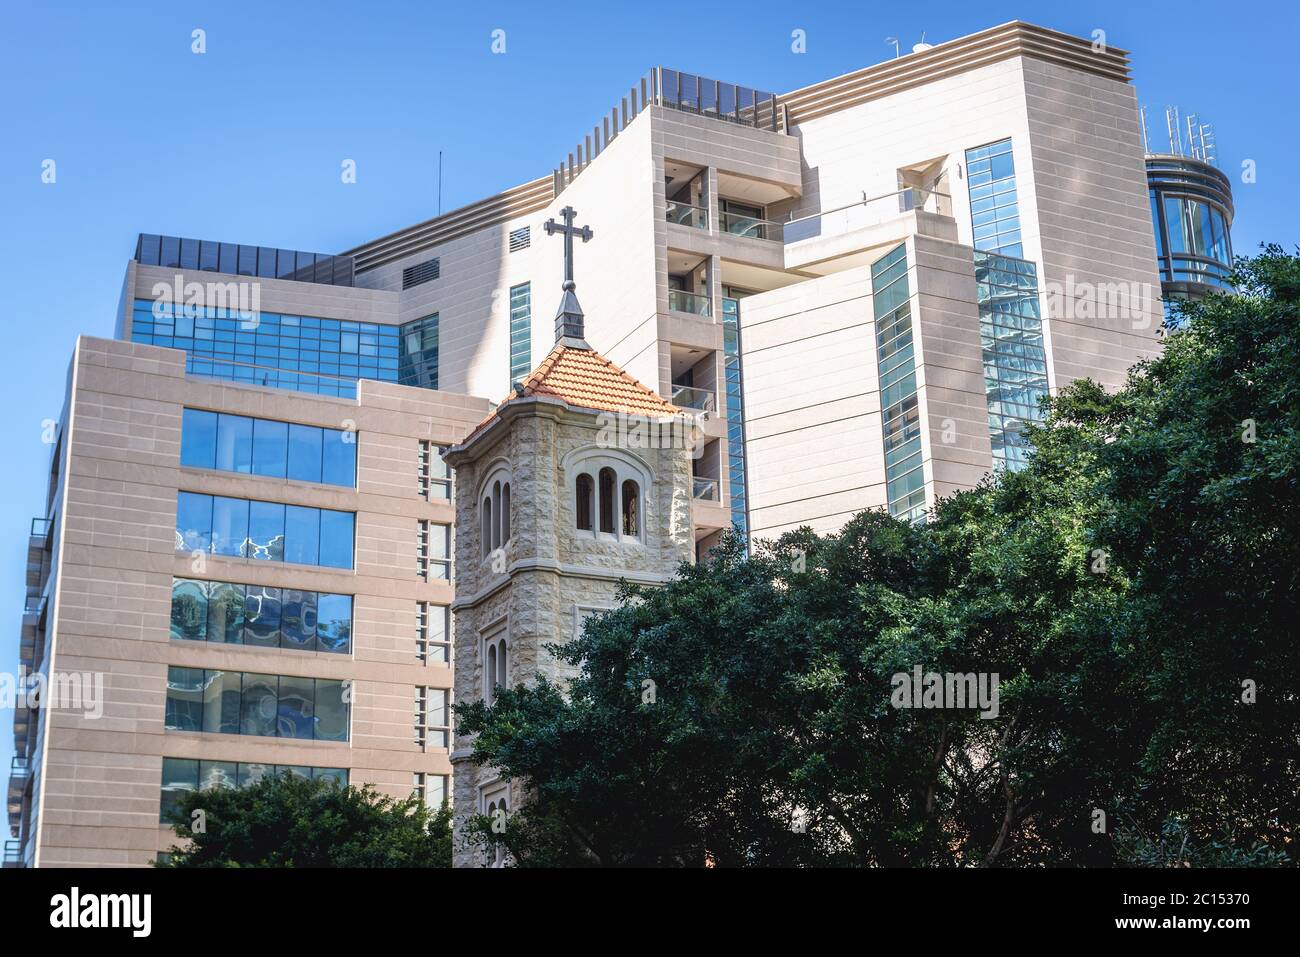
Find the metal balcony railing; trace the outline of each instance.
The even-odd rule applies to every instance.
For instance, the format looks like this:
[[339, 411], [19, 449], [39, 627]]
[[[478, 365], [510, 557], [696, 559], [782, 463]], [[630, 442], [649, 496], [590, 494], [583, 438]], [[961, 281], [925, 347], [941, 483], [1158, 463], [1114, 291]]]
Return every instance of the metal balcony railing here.
[[18, 868], [22, 867], [22, 854], [23, 842], [20, 840], [6, 840], [4, 843], [3, 862], [3, 868]]
[[706, 412], [713, 412], [716, 408], [716, 397], [713, 391], [682, 385], [674, 385], [671, 398], [672, 404], [680, 408], [688, 408]]
[[722, 212], [720, 215], [721, 231], [734, 235], [775, 242], [783, 242], [784, 232], [784, 223], [728, 212]]
[[784, 243], [788, 245], [809, 239], [834, 236], [886, 222], [909, 212], [918, 210], [945, 216], [952, 216], [951, 197], [946, 194], [914, 187], [907, 188], [875, 197], [863, 196], [861, 200], [833, 209], [790, 220], [784, 224]]
[[668, 201], [666, 211], [666, 218], [668, 222], [696, 228], [707, 231], [709, 227], [708, 222], [708, 212], [706, 208], [678, 202]]
[[720, 488], [718, 479], [693, 477], [693, 484], [692, 497], [697, 500], [720, 502]]
[[710, 319], [712, 314], [710, 297], [678, 289], [669, 289], [669, 310], [687, 313]]

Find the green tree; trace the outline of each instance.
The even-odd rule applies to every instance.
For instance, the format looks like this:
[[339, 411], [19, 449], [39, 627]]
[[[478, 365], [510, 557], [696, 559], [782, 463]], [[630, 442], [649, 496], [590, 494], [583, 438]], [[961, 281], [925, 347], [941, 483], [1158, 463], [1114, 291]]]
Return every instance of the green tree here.
[[[1161, 833], [1171, 819], [1195, 847], [1245, 848], [1237, 862], [1275, 863], [1293, 847], [1299, 825], [1300, 659], [1294, 639], [1300, 566], [1297, 484], [1300, 480], [1300, 261], [1272, 246], [1239, 266], [1235, 293], [1184, 306], [1157, 359], [1138, 365], [1116, 394], [1080, 380], [1049, 403], [1047, 422], [1029, 433], [1037, 451], [1028, 466], [943, 502], [922, 528], [865, 512], [832, 536], [798, 530], [746, 553], [735, 538], [661, 589], [626, 588], [621, 607], [590, 622], [584, 636], [553, 651], [579, 670], [566, 689], [544, 682], [503, 692], [493, 707], [461, 706], [461, 729], [475, 734], [474, 758], [524, 782], [529, 797], [500, 830], [476, 820], [467, 837], [483, 845], [502, 843], [519, 865], [1091, 865], [1158, 859], [1114, 838], [1118, 821], [1137, 834]], [[999, 716], [987, 720], [972, 710], [894, 708], [889, 701], [892, 677], [920, 665], [927, 671], [999, 675]]]
[[400, 800], [377, 794], [372, 786], [341, 786], [326, 779], [307, 779], [285, 774], [268, 776], [247, 787], [198, 790], [187, 793], [179, 801], [171, 825], [183, 843], [170, 848], [167, 866], [177, 868], [230, 867], [451, 867], [451, 811], [446, 804], [435, 813], [416, 796]]

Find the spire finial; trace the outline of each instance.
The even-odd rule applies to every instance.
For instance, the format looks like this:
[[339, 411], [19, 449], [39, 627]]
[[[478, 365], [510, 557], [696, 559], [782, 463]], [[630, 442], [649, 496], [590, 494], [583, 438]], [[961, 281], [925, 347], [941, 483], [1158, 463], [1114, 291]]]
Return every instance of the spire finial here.
[[579, 236], [585, 244], [594, 234], [589, 226], [575, 227], [573, 223], [576, 213], [572, 207], [566, 206], [559, 212], [564, 224], [559, 224], [553, 219], [548, 219], [543, 227], [548, 235], [559, 233], [564, 237], [564, 273], [563, 292], [556, 318], [556, 340], [580, 348], [591, 348], [584, 340], [584, 316], [576, 295], [576, 284], [573, 277], [573, 236]]

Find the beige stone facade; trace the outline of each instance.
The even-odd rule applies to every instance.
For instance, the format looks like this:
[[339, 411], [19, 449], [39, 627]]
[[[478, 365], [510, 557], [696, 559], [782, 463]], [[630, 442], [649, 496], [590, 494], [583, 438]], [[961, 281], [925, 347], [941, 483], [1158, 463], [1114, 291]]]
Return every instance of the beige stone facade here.
[[[693, 553], [689, 446], [635, 447], [619, 438], [612, 413], [583, 408], [555, 398], [519, 397], [504, 403], [488, 425], [446, 454], [456, 473], [458, 595], [454, 603], [458, 646], [455, 672], [456, 700], [479, 700], [491, 694], [492, 685], [532, 684], [539, 676], [562, 684], [572, 671], [545, 648], [576, 636], [586, 614], [613, 607], [620, 581], [654, 585], [666, 581]], [[470, 763], [471, 737], [457, 733], [454, 754], [455, 867], [487, 866], [494, 863], [465, 838], [464, 822], [504, 800], [506, 810], [516, 809], [527, 796], [491, 768]], [[595, 497], [606, 495], [597, 478], [604, 469], [616, 473], [613, 492], [626, 502], [628, 481], [636, 483], [635, 532], [620, 522], [613, 532], [605, 532], [596, 519], [590, 531], [579, 528], [577, 484], [583, 474], [592, 478]], [[501, 531], [485, 544], [484, 500], [503, 501], [494, 491], [499, 482], [510, 491]], [[597, 513], [602, 505], [595, 499], [590, 508]], [[499, 662], [495, 673], [487, 660]]]
[[[46, 631], [50, 636], [41, 667], [50, 674], [103, 674], [102, 715], [57, 708], [35, 718], [37, 769], [25, 810], [31, 866], [141, 866], [175, 840], [158, 822], [163, 757], [348, 769], [350, 780], [402, 798], [411, 793], [414, 774], [450, 776], [447, 748], [416, 746], [414, 730], [416, 687], [451, 688], [451, 666], [417, 658], [417, 602], [446, 607], [453, 597], [449, 581], [423, 580], [417, 571], [417, 521], [452, 524], [452, 504], [421, 498], [417, 480], [418, 442], [451, 445], [488, 411], [485, 401], [363, 380], [357, 400], [334, 399], [186, 377], [182, 352], [83, 336], [74, 353], [59, 459]], [[353, 689], [348, 742], [165, 730], [164, 711], [168, 666], [351, 681]], [[343, 654], [171, 639], [169, 629], [174, 577], [354, 595], [351, 653]], [[178, 490], [347, 511], [356, 514], [355, 562], [350, 570], [215, 555], [195, 556], [175, 549]], [[179, 466], [182, 412], [186, 407], [338, 429], [346, 423], [356, 431], [357, 485], [352, 489]]]

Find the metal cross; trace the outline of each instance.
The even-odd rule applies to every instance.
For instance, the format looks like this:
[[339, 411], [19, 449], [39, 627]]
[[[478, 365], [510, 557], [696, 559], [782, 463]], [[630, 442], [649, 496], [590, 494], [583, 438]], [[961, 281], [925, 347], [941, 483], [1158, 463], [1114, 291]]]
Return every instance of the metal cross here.
[[572, 207], [566, 206], [558, 213], [564, 221], [563, 225], [558, 224], [554, 219], [548, 219], [544, 224], [545, 231], [549, 236], [558, 233], [564, 234], [564, 278], [566, 283], [573, 281], [573, 238], [576, 234], [585, 243], [593, 237], [593, 232], [589, 226], [575, 227], [573, 223], [576, 213]]

